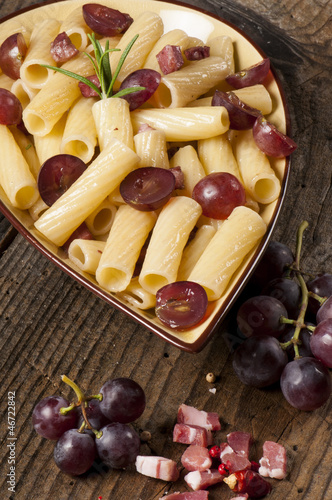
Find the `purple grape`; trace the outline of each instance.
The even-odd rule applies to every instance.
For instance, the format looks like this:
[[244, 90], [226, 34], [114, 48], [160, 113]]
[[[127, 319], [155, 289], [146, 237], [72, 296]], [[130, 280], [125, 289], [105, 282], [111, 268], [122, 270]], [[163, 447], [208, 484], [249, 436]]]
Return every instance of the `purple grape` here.
[[100, 390], [103, 397], [102, 401], [100, 403], [100, 410], [110, 422], [129, 423], [134, 421], [140, 417], [145, 408], [145, 395], [143, 390], [139, 384], [130, 378], [121, 377], [105, 382]]
[[286, 307], [277, 299], [270, 296], [261, 295], [249, 298], [239, 308], [236, 319], [240, 331], [247, 337], [253, 335], [257, 336], [266, 335], [275, 337], [279, 337], [286, 327], [280, 320], [281, 316], [288, 317]]
[[129, 425], [121, 423], [111, 423], [101, 429], [102, 436], [96, 439], [96, 445], [98, 454], [101, 460], [107, 465], [113, 468], [124, 468], [135, 462], [136, 458], [139, 453], [140, 447], [140, 439], [137, 433]]
[[[310, 347], [311, 332], [307, 328], [302, 328], [300, 332], [299, 340], [302, 342], [298, 345], [299, 355], [302, 357], [314, 357]], [[293, 338], [295, 331], [295, 327], [287, 325], [285, 330], [278, 339], [280, 343], [285, 343], [289, 341]], [[295, 353], [293, 343], [285, 349], [286, 352], [290, 361], [294, 359]]]
[[266, 120], [264, 116], [258, 116], [253, 126], [253, 134], [254, 140], [259, 149], [267, 155], [273, 157], [280, 158], [288, 156], [296, 150], [297, 144], [292, 139], [281, 132], [271, 123]]
[[297, 282], [291, 279], [287, 278], [276, 278], [267, 284], [267, 286], [262, 290], [262, 294], [271, 296], [279, 300], [285, 307], [287, 311], [289, 318], [296, 319], [298, 318], [301, 302], [301, 289]]
[[0, 48], [0, 67], [3, 73], [14, 80], [20, 79], [20, 69], [27, 51], [27, 46], [24, 37], [22, 33], [16, 33], [9, 36], [2, 44]]
[[148, 100], [154, 93], [157, 89], [160, 83], [161, 79], [160, 73], [154, 70], [150, 69], [139, 69], [128, 75], [122, 82], [120, 86], [119, 91], [129, 88], [134, 87], [143, 87], [146, 89], [140, 90], [121, 97], [130, 104], [130, 112], [136, 109]]
[[234, 88], [238, 89], [258, 84], [262, 82], [266, 77], [270, 69], [270, 61], [267, 57], [260, 62], [236, 73], [226, 76], [226, 82]]
[[59, 439], [67, 430], [77, 427], [78, 415], [75, 409], [70, 411], [65, 415], [60, 415], [60, 409], [68, 407], [70, 404], [67, 400], [60, 396], [50, 396], [39, 401], [33, 410], [32, 419], [33, 426], [37, 433], [47, 439], [54, 440]]
[[18, 125], [22, 120], [22, 107], [21, 103], [17, 97], [13, 93], [6, 89], [0, 87], [0, 124], [5, 125]]
[[315, 329], [311, 337], [310, 342], [310, 346], [313, 353], [316, 358], [320, 360], [323, 364], [332, 369], [332, 318], [328, 318], [319, 323]]
[[82, 474], [89, 470], [95, 460], [96, 454], [96, 447], [94, 438], [88, 433], [82, 433], [75, 429], [71, 429], [64, 433], [57, 442], [54, 451], [54, 459], [57, 466], [65, 473], [77, 476]]
[[294, 360], [287, 364], [281, 376], [281, 389], [284, 396], [288, 403], [299, 410], [310, 411], [321, 407], [328, 399], [331, 393], [331, 381], [329, 372], [327, 367], [322, 364], [320, 360], [310, 357], [304, 357]]
[[275, 241], [271, 241], [266, 250], [254, 273], [252, 280], [253, 284], [260, 287], [264, 287], [269, 282], [276, 278], [280, 278], [287, 269], [294, 261], [294, 257], [290, 248], [285, 244]]
[[318, 310], [316, 315], [316, 319], [318, 324], [323, 321], [327, 319], [332, 318], [332, 294], [320, 307]]
[[212, 99], [212, 106], [223, 106], [227, 109], [230, 121], [230, 129], [239, 130], [251, 129], [255, 122], [257, 117], [261, 115], [260, 111], [247, 105], [237, 97], [237, 95], [232, 92], [228, 92], [228, 93], [216, 90]]
[[189, 328], [194, 326], [202, 320], [206, 312], [208, 304], [208, 299], [205, 289], [197, 283], [188, 281], [179, 281], [166, 285], [158, 290], [156, 296], [156, 305], [155, 312], [160, 321], [171, 328], [179, 330]]
[[[96, 430], [99, 430], [110, 422], [108, 418], [105, 417], [100, 408], [100, 403], [98, 399], [93, 399], [87, 402], [87, 406], [85, 408], [87, 418], [92, 428]], [[80, 428], [84, 420], [82, 413], [79, 419], [77, 428]]]
[[[332, 274], [325, 273], [317, 276], [314, 279], [307, 282], [307, 287], [309, 291], [321, 297], [330, 297], [332, 294]], [[309, 296], [309, 305], [310, 311], [316, 314], [320, 306], [319, 302], [315, 299]]]
[[245, 340], [235, 351], [233, 361], [233, 368], [236, 374], [243, 384], [260, 388], [265, 387], [277, 382], [280, 378], [282, 372], [288, 361], [287, 355], [280, 345], [277, 339], [273, 337], [263, 336], [259, 337], [251, 337]]
[[108, 37], [119, 35], [125, 32], [133, 22], [133, 19], [127, 14], [100, 4], [92, 4], [83, 4], [83, 17], [87, 25], [96, 33], [103, 36]]
[[87, 167], [85, 163], [78, 157], [68, 154], [58, 154], [46, 160], [41, 167], [37, 178], [39, 192], [41, 197], [46, 204], [50, 206], [77, 180]]
[[227, 219], [235, 207], [244, 205], [246, 201], [246, 197], [244, 188], [238, 179], [232, 174], [224, 172], [217, 172], [204, 176], [195, 186], [192, 193], [192, 198], [200, 204], [204, 215], [215, 219], [223, 220]]
[[155, 167], [143, 167], [132, 171], [123, 180], [120, 185], [120, 193], [126, 203], [138, 210], [143, 211], [154, 211], [166, 204], [172, 196], [175, 186], [175, 178], [172, 172], [166, 169]]

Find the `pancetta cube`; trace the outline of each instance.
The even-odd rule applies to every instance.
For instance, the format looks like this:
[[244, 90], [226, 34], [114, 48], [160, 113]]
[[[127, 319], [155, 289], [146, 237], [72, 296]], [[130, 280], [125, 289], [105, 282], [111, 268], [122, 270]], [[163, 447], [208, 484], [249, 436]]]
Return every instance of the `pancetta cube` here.
[[271, 441], [266, 441], [263, 445], [263, 457], [259, 460], [260, 466], [258, 471], [261, 476], [273, 478], [280, 479], [285, 478], [287, 471], [287, 457], [285, 448], [281, 444]]
[[188, 492], [184, 492], [182, 493], [178, 492], [164, 496], [158, 500], [208, 500], [208, 496], [209, 494], [207, 491], [203, 490], [197, 490], [199, 491]]
[[222, 463], [224, 463], [227, 468], [231, 474], [238, 471], [252, 468], [251, 467], [251, 463], [246, 457], [235, 452], [231, 446], [227, 443], [221, 443], [220, 448], [220, 459]]
[[173, 72], [179, 70], [183, 66], [184, 62], [182, 52], [180, 46], [172, 45], [166, 45], [156, 56], [159, 66], [163, 74], [166, 75]]
[[177, 423], [182, 423], [186, 424], [199, 426], [211, 431], [217, 431], [221, 429], [221, 426], [218, 413], [212, 412], [208, 412], [194, 408], [194, 407], [183, 404], [179, 408], [177, 418]]
[[136, 469], [138, 472], [147, 476], [159, 479], [166, 481], [176, 481], [179, 477], [179, 472], [177, 468], [177, 464], [173, 460], [158, 456], [146, 456], [138, 455], [136, 459]]
[[236, 453], [245, 457], [249, 459], [249, 455], [251, 446], [253, 442], [253, 439], [250, 433], [243, 432], [239, 431], [235, 431], [227, 434], [227, 442]]
[[212, 433], [206, 429], [202, 427], [196, 425], [182, 424], [177, 423], [174, 427], [173, 432], [173, 442], [176, 442], [189, 445], [192, 444], [206, 447], [212, 444]]
[[202, 446], [194, 445], [190, 445], [183, 454], [181, 458], [181, 462], [184, 467], [189, 471], [196, 471], [194, 470], [202, 471], [206, 470], [210, 468], [212, 464], [212, 459], [207, 448]]
[[215, 484], [219, 483], [223, 481], [223, 476], [219, 473], [218, 469], [211, 469], [204, 471], [193, 471], [188, 473], [184, 478], [185, 482], [187, 483], [189, 487], [195, 491], [202, 489], [205, 489]]

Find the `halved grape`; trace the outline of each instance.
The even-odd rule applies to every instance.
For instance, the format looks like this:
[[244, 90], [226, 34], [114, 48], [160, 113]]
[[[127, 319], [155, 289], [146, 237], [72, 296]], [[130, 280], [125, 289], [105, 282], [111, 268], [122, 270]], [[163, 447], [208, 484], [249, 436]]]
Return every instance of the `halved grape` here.
[[210, 217], [214, 219], [224, 220], [229, 216], [235, 207], [244, 205], [246, 201], [246, 197], [244, 188], [238, 179], [232, 174], [224, 172], [215, 172], [203, 177], [195, 186], [192, 193], [192, 198], [201, 205], [203, 213], [206, 217]]
[[158, 290], [156, 296], [156, 305], [155, 312], [160, 321], [171, 328], [179, 330], [189, 328], [194, 326], [201, 321], [206, 313], [208, 302], [207, 294], [203, 287], [197, 283], [188, 281], [178, 281], [167, 285]]
[[120, 193], [126, 203], [136, 209], [142, 211], [151, 211], [156, 210], [161, 207], [171, 198], [175, 185], [175, 178], [172, 172], [163, 168], [153, 167], [142, 167], [130, 172], [120, 184]]
[[100, 410], [110, 422], [130, 423], [139, 418], [142, 414], [145, 408], [145, 394], [141, 386], [135, 381], [129, 378], [123, 377], [110, 380], [104, 383], [100, 391], [103, 397], [102, 401], [100, 403]]
[[296, 150], [297, 144], [290, 138], [281, 132], [271, 123], [266, 120], [263, 116], [259, 116], [256, 120], [253, 126], [253, 136], [256, 144], [266, 155], [278, 158], [288, 156]]
[[267, 57], [260, 62], [236, 73], [227, 76], [226, 79], [227, 83], [236, 89], [242, 88], [255, 85], [261, 83], [266, 77], [270, 69], [270, 61]]
[[20, 68], [22, 64], [27, 51], [27, 46], [24, 37], [22, 33], [16, 33], [9, 36], [2, 44], [0, 48], [0, 67], [2, 72], [14, 80], [20, 79]]
[[22, 107], [21, 103], [17, 97], [13, 93], [6, 89], [0, 87], [0, 124], [5, 125], [18, 125], [22, 120]]
[[282, 373], [280, 382], [282, 392], [286, 400], [294, 407], [300, 410], [309, 411], [319, 408], [329, 399], [331, 392], [331, 383], [330, 374], [327, 367], [317, 359], [310, 357], [303, 357], [288, 363]]
[[161, 79], [161, 75], [157, 71], [150, 69], [140, 69], [133, 72], [126, 77], [122, 82], [120, 86], [119, 91], [123, 90], [127, 88], [139, 87], [143, 87], [146, 89], [140, 90], [121, 97], [130, 104], [130, 112], [136, 109], [148, 100], [154, 93], [157, 89], [160, 83]]
[[65, 473], [77, 476], [82, 474], [88, 471], [92, 465], [97, 455], [95, 441], [93, 437], [88, 433], [82, 433], [75, 429], [71, 429], [64, 433], [59, 440], [58, 440], [54, 449], [54, 459], [57, 466]]
[[140, 447], [140, 438], [134, 429], [130, 425], [119, 423], [111, 423], [101, 429], [102, 436], [96, 439], [96, 445], [98, 454], [101, 460], [107, 465], [113, 468], [124, 468], [135, 462], [136, 458], [139, 453]]
[[33, 410], [32, 419], [33, 426], [37, 433], [47, 439], [54, 440], [58, 439], [68, 430], [76, 427], [78, 419], [78, 414], [75, 409], [70, 411], [65, 416], [60, 413], [60, 408], [67, 408], [71, 404], [67, 400], [60, 396], [50, 396], [39, 401]]
[[127, 14], [106, 6], [99, 4], [92, 4], [83, 4], [83, 17], [87, 25], [96, 33], [105, 37], [118, 35], [124, 33], [132, 23], [133, 19]]
[[39, 192], [41, 197], [46, 204], [50, 206], [77, 180], [87, 167], [85, 163], [78, 157], [68, 154], [60, 154], [52, 157], [45, 161], [41, 167], [37, 178]]
[[313, 333], [310, 340], [310, 346], [313, 353], [316, 358], [320, 360], [323, 364], [332, 369], [332, 317], [325, 320], [318, 324]]
[[279, 320], [283, 316], [287, 318], [287, 311], [284, 305], [277, 299], [271, 296], [260, 295], [248, 298], [239, 308], [236, 319], [239, 329], [246, 337], [266, 335], [278, 338], [284, 330], [286, 326]]
[[249, 106], [239, 99], [235, 93], [231, 92], [226, 93], [219, 90], [216, 90], [212, 99], [212, 106], [222, 106], [227, 109], [230, 121], [230, 128], [236, 130], [243, 130], [252, 128], [258, 116], [262, 113], [257, 109]]

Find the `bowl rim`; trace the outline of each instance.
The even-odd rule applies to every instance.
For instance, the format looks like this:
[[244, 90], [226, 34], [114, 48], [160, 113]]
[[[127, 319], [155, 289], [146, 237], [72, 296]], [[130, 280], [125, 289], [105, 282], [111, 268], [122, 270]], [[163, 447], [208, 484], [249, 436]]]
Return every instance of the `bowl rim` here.
[[[59, 268], [98, 297], [102, 299], [108, 304], [120, 311], [162, 339], [174, 346], [188, 353], [198, 353], [205, 347], [217, 330], [225, 320], [227, 315], [252, 275], [256, 267], [263, 255], [270, 241], [284, 201], [289, 181], [291, 160], [289, 155], [285, 160], [284, 174], [281, 183], [281, 190], [265, 234], [254, 254], [245, 267], [237, 280], [239, 284], [234, 292], [220, 307], [217, 313], [208, 324], [200, 336], [193, 342], [187, 342], [173, 335], [158, 325], [150, 321], [138, 312], [134, 311], [128, 306], [81, 274], [41, 244], [24, 226], [0, 199], [0, 210], [16, 230], [44, 256], [52, 262]], [[176, 0], [158, 0], [158, 2], [186, 8], [211, 17], [228, 26], [249, 42], [258, 53], [264, 58], [268, 57], [255, 41], [240, 28], [231, 22], [203, 8]], [[285, 93], [280, 79], [271, 62], [270, 68], [280, 96], [285, 117], [286, 134], [291, 136], [291, 126], [290, 115]], [[24, 13], [51, 4], [60, 3], [67, 0], [46, 0], [45, 2], [29, 5], [5, 16], [0, 19], [0, 25], [6, 21]]]

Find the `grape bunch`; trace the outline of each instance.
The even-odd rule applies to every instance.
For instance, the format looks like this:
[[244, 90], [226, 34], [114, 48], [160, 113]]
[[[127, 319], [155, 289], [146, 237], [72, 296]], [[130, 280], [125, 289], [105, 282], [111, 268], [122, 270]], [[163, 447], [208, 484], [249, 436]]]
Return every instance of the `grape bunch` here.
[[70, 404], [65, 398], [58, 396], [49, 396], [38, 402], [33, 411], [32, 418], [33, 426], [37, 433], [49, 440], [56, 440], [54, 451], [54, 459], [57, 466], [64, 472], [75, 476], [83, 474], [91, 468], [95, 460], [100, 459], [103, 463], [112, 468], [124, 468], [135, 462], [140, 449], [140, 439], [137, 433], [130, 424], [141, 416], [145, 408], [145, 394], [140, 385], [132, 379], [123, 377], [109, 380], [104, 383], [97, 395], [86, 397], [79, 387], [66, 376], [62, 376], [62, 380], [75, 390], [78, 402]]
[[307, 274], [300, 269], [300, 257], [303, 232], [308, 225], [306, 221], [299, 226], [295, 257], [289, 247], [281, 243], [272, 241], [253, 275], [252, 284], [257, 293], [243, 302], [237, 311], [236, 319], [238, 330], [244, 340], [235, 350], [233, 361], [233, 368], [239, 379], [245, 384], [259, 388], [266, 387], [279, 382], [283, 395], [290, 405], [300, 410], [309, 411], [319, 408], [328, 400], [331, 393], [331, 380], [329, 370], [332, 366], [332, 274], [325, 273], [306, 280]]

